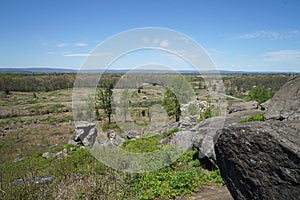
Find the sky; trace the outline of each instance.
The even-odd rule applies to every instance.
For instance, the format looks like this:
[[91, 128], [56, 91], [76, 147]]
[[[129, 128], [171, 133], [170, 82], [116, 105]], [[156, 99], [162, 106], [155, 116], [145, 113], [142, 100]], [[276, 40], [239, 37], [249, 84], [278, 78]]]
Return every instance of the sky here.
[[[74, 69], [79, 69], [86, 60], [88, 55], [102, 42], [121, 32], [133, 29], [147, 27], [159, 27], [174, 30], [183, 34], [197, 42], [208, 54], [219, 70], [248, 71], [260, 72], [264, 71], [291, 72], [300, 72], [300, 0], [183, 0], [79, 0], [26, 0], [22, 1], [16, 0], [1, 0], [0, 5], [0, 68], [48, 67]], [[135, 64], [132, 60], [148, 58], [149, 62], [156, 56], [167, 57], [159, 54], [147, 51], [142, 57], [143, 52], [139, 52], [137, 57], [130, 55], [127, 59], [116, 61], [118, 65], [124, 68]]]

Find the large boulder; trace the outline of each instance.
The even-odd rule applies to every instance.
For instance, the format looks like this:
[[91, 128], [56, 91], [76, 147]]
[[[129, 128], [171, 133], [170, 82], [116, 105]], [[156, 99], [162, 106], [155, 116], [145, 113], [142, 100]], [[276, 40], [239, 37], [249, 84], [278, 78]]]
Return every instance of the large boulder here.
[[300, 76], [297, 76], [287, 82], [274, 96], [268, 103], [267, 110], [265, 114], [265, 119], [267, 120], [271, 119], [280, 120], [291, 120], [296, 119], [300, 120]]
[[198, 150], [198, 156], [200, 159], [207, 158], [210, 163], [214, 166], [216, 166], [216, 157], [214, 149], [214, 145], [216, 144], [219, 134], [218, 130], [220, 130], [224, 127], [233, 125], [239, 123], [241, 119], [249, 117], [263, 112], [257, 109], [253, 109], [253, 107], [249, 107], [249, 109], [247, 110], [236, 112], [229, 114], [225, 117], [221, 116], [209, 118], [188, 129], [188, 130], [184, 129], [178, 132], [174, 133], [171, 138], [166, 138], [160, 141], [159, 144], [160, 145], [170, 144], [175, 145], [182, 150], [190, 150], [194, 149]]
[[233, 197], [240, 200], [247, 199], [298, 199], [300, 195], [300, 125], [299, 121], [292, 121], [286, 122], [275, 121], [271, 122], [254, 122], [242, 124], [236, 124], [221, 130], [221, 135], [215, 147], [217, 162], [224, 180]]
[[292, 79], [283, 86], [266, 105], [265, 122], [259, 122], [237, 123], [225, 127], [218, 132], [220, 136], [215, 147], [217, 162], [224, 180], [234, 199], [299, 199], [300, 193], [300, 136], [299, 132], [300, 128], [300, 105], [299, 100], [300, 92], [300, 76]]

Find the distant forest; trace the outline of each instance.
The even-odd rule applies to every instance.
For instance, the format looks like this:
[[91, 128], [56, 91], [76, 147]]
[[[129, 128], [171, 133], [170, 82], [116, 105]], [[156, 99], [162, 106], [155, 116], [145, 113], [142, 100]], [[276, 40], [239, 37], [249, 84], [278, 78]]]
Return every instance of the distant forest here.
[[[71, 88], [73, 88], [74, 82], [76, 79], [76, 73], [45, 73], [43, 74], [0, 74], [0, 90], [7, 94], [13, 91], [26, 92], [31, 92], [50, 91]], [[280, 74], [272, 75], [268, 74], [264, 75], [255, 75], [237, 74], [231, 75], [225, 74], [221, 77], [223, 77], [224, 85], [226, 93], [232, 95], [239, 95], [248, 91], [257, 86], [276, 91], [286, 82], [292, 77], [288, 74]], [[98, 86], [101, 87], [104, 81], [111, 80], [115, 83], [123, 75], [120, 73], [113, 73], [109, 74], [105, 74], [101, 79], [101, 82], [99, 82]], [[198, 75], [190, 74], [184, 76], [189, 76], [193, 83], [197, 85], [196, 80], [202, 85], [205, 85], [203, 78], [195, 78], [200, 76]], [[88, 80], [89, 78], [88, 74], [85, 78]], [[79, 80], [84, 82], [86, 80]], [[82, 84], [83, 86], [88, 85]]]

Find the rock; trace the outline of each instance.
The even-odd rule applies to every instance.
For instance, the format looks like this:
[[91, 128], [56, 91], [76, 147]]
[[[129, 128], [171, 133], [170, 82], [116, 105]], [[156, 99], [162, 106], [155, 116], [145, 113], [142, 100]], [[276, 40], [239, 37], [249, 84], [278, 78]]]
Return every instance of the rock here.
[[160, 131], [160, 133], [161, 135], [169, 131], [179, 127], [180, 123], [179, 125], [179, 122], [177, 122], [167, 125], [163, 126]]
[[126, 136], [127, 136], [127, 138], [131, 140], [139, 138], [138, 133], [137, 133], [133, 131], [129, 131]]
[[24, 159], [25, 161], [25, 157], [20, 157], [15, 159], [14, 159], [13, 163], [14, 161], [14, 163], [23, 161]]
[[95, 123], [90, 122], [86, 122], [80, 121], [81, 122], [76, 122], [75, 127], [76, 127], [75, 130], [76, 135], [74, 139], [74, 140], [76, 143], [80, 143], [84, 146], [92, 146], [95, 142], [96, 138], [98, 134], [98, 132], [96, 128], [95, 127]]
[[125, 138], [120, 136], [121, 135], [116, 135], [112, 142], [115, 146], [120, 147], [122, 145], [125, 140]]
[[232, 113], [240, 111], [248, 110], [257, 109], [258, 107], [258, 102], [256, 101], [251, 101], [247, 102], [243, 102], [235, 103], [232, 105], [231, 106], [229, 109], [229, 114]]
[[116, 135], [116, 134], [113, 130], [109, 130], [108, 133], [109, 140], [110, 139], [115, 139]]
[[287, 82], [273, 97], [270, 101], [268, 105], [268, 108], [265, 114], [265, 119], [268, 120], [272, 119], [279, 120], [300, 120], [300, 76], [297, 76]]
[[67, 149], [63, 149], [63, 150], [56, 153], [55, 156], [55, 157], [60, 158], [67, 157]]
[[40, 176], [42, 177], [37, 177], [34, 179], [34, 183], [38, 185], [40, 185], [51, 184], [53, 181], [55, 177], [53, 176]]
[[55, 153], [45, 152], [46, 153], [42, 154], [42, 157], [47, 159], [56, 157], [56, 154]]
[[12, 186], [16, 186], [24, 184], [30, 184], [35, 183], [33, 184], [40, 185], [51, 184], [53, 181], [55, 177], [53, 176], [37, 176], [39, 177], [29, 178], [21, 178], [17, 179], [9, 184]]
[[298, 120], [283, 122], [278, 121], [258, 122], [254, 122], [234, 125], [223, 129], [220, 137], [215, 147], [217, 162], [224, 180], [234, 199], [298, 199], [300, 195], [300, 133], [299, 135], [300, 124]]
[[183, 150], [190, 150], [194, 149], [198, 150], [198, 156], [200, 159], [207, 158], [213, 168], [217, 167], [216, 162], [216, 157], [214, 147], [220, 134], [220, 130], [224, 127], [231, 126], [235, 124], [240, 123], [240, 120], [244, 118], [250, 117], [250, 116], [262, 113], [262, 110], [244, 110], [246, 111], [235, 112], [227, 115], [225, 119], [223, 116], [209, 118], [201, 122], [196, 125], [190, 127], [189, 130], [185, 130], [174, 133], [173, 137], [169, 139], [164, 139], [159, 142], [158, 145], [172, 144], [178, 145], [179, 148]]
[[193, 149], [192, 140], [193, 136], [194, 138], [194, 134], [189, 131], [179, 131], [174, 133], [172, 139], [170, 140], [170, 144], [173, 145], [177, 145], [175, 146], [179, 148], [178, 149], [186, 151], [188, 150], [192, 150]]
[[82, 141], [83, 145], [86, 146], [93, 146], [93, 145], [95, 142], [98, 132], [96, 128], [92, 128], [84, 138]]
[[76, 147], [70, 147], [70, 151], [76, 151]]
[[170, 143], [171, 139], [168, 137], [165, 138], [160, 141], [159, 140], [158, 146], [166, 145]]
[[82, 142], [77, 142], [74, 140], [70, 140], [69, 139], [68, 144], [75, 145], [80, 145], [81, 143]]
[[186, 122], [181, 122], [179, 127], [182, 129], [186, 129], [191, 128], [196, 125], [194, 124], [196, 123]]

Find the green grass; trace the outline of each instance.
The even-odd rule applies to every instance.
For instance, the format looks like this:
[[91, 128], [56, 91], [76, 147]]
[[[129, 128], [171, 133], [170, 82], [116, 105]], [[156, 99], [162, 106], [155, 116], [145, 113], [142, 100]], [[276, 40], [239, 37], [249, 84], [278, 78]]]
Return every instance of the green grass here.
[[264, 121], [264, 113], [262, 113], [255, 115], [251, 116], [248, 118], [246, 118], [239, 121], [241, 122], [247, 122], [260, 121]]

